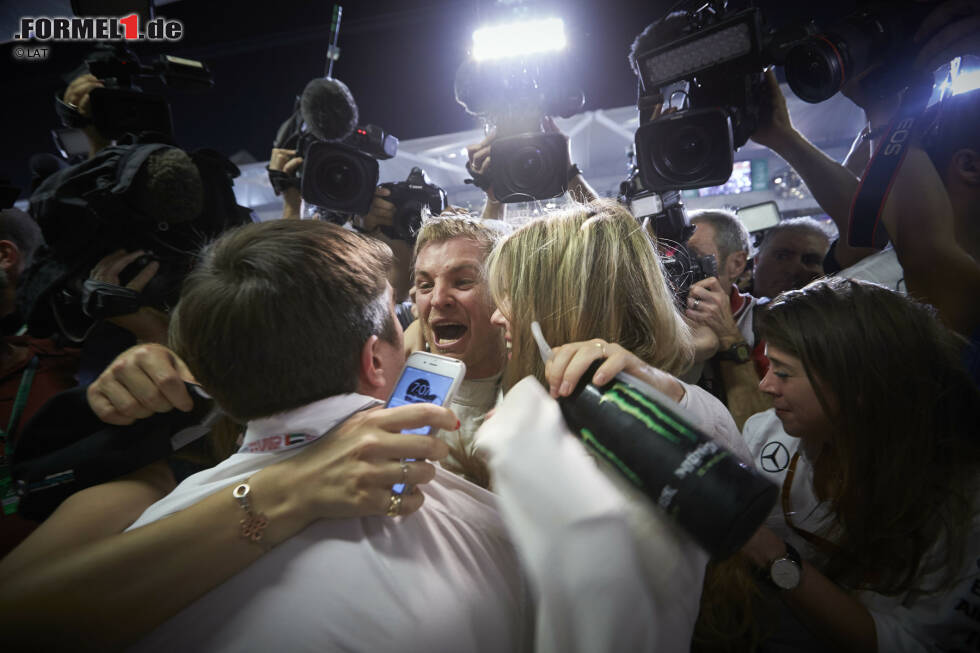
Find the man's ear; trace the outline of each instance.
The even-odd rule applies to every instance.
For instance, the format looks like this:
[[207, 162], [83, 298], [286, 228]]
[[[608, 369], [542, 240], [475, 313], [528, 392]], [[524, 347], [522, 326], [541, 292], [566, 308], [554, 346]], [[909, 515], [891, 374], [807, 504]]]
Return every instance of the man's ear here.
[[359, 361], [359, 391], [363, 394], [372, 394], [370, 391], [385, 387], [386, 379], [382, 360], [377, 349], [380, 341], [378, 335], [372, 335], [365, 343], [362, 348]]
[[725, 261], [725, 274], [730, 279], [735, 280], [744, 272], [747, 262], [747, 252], [743, 251], [737, 251], [729, 255]]
[[976, 188], [980, 186], [980, 154], [975, 150], [966, 148], [957, 151], [953, 154], [951, 162], [951, 173], [957, 177], [961, 182], [968, 186]]
[[9, 240], [0, 240], [0, 268], [7, 272], [18, 272], [22, 259], [19, 247], [13, 242]]

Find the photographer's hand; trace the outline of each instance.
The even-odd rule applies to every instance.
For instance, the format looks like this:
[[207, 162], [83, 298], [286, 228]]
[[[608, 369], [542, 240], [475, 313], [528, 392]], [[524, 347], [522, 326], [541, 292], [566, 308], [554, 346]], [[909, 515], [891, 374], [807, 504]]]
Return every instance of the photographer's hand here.
[[[491, 130], [481, 142], [466, 147], [468, 157], [467, 168], [471, 173], [480, 175], [487, 174], [490, 168], [490, 154], [492, 143], [496, 135], [495, 130]], [[504, 206], [496, 199], [492, 186], [485, 189], [487, 200], [482, 216], [483, 219], [502, 219], [504, 215]]]
[[[166, 343], [169, 317], [157, 309], [142, 305], [136, 312], [107, 318], [111, 322], [133, 333], [139, 342], [147, 342]], [[100, 260], [90, 272], [89, 278], [95, 280], [120, 286], [119, 274], [130, 264], [146, 253], [141, 250], [130, 252], [118, 250]], [[151, 261], [124, 286], [139, 293], [159, 271], [159, 262]]]
[[755, 142], [769, 148], [778, 153], [788, 140], [797, 132], [792, 124], [785, 99], [773, 70], [771, 68], [766, 71], [766, 85], [762, 97], [762, 113], [759, 126], [750, 138]]
[[[588, 183], [580, 172], [569, 180], [568, 191], [576, 201], [584, 203], [591, 202], [599, 197], [595, 190]], [[563, 136], [567, 146], [569, 155], [569, 161], [572, 161], [570, 139], [560, 129], [551, 116], [545, 116], [542, 121], [542, 127], [546, 133], [557, 133]]]
[[720, 349], [724, 349], [744, 339], [738, 328], [731, 311], [729, 293], [723, 289], [716, 277], [709, 277], [694, 284], [690, 287], [685, 314], [693, 323], [708, 326], [717, 335]]
[[[85, 74], [77, 77], [69, 84], [62, 98], [64, 103], [74, 107], [83, 117], [92, 118], [90, 93], [93, 88], [105, 88], [104, 83], [91, 74]], [[89, 158], [95, 155], [98, 151], [111, 144], [110, 140], [105, 137], [90, 123], [82, 129], [86, 136], [89, 143]]]
[[[303, 158], [296, 155], [296, 149], [273, 148], [269, 159], [268, 169], [272, 171], [279, 171], [292, 176], [296, 174], [303, 162]], [[282, 194], [283, 198], [283, 208], [282, 219], [299, 219], [301, 215], [301, 196], [299, 188], [292, 187], [284, 190]]]
[[384, 198], [389, 197], [391, 193], [389, 189], [382, 187], [378, 187], [375, 191], [368, 213], [363, 216], [358, 216], [361, 229], [368, 233], [372, 233], [382, 226], [392, 226], [396, 210], [396, 206], [392, 203]]

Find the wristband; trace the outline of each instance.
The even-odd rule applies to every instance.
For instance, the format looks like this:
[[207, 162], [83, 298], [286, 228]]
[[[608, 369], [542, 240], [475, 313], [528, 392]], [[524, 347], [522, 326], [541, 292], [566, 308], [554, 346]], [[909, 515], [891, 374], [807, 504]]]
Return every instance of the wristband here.
[[273, 170], [266, 167], [270, 182], [277, 196], [282, 194], [286, 190], [290, 188], [300, 188], [300, 182], [298, 178], [294, 176], [285, 173], [280, 170]]
[[240, 533], [241, 537], [252, 542], [260, 545], [263, 549], [267, 548], [261, 543], [263, 536], [264, 530], [268, 524], [268, 519], [264, 513], [256, 513], [252, 510], [250, 499], [251, 489], [247, 482], [243, 482], [234, 488], [233, 495], [247, 515], [240, 522]]

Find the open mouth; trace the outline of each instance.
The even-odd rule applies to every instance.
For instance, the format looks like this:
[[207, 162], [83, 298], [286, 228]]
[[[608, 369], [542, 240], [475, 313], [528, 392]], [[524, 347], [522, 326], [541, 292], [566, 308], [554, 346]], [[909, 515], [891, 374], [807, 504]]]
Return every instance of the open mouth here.
[[445, 347], [453, 345], [463, 337], [468, 329], [464, 325], [456, 323], [446, 323], [433, 325], [432, 330], [436, 345], [440, 347]]

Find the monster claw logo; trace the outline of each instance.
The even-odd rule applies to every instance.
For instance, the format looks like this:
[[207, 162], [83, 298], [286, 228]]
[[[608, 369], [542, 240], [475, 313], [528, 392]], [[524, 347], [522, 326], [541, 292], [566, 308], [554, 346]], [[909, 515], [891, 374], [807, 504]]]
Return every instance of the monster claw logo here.
[[421, 378], [415, 380], [410, 383], [407, 389], [405, 399], [412, 402], [433, 402], [438, 396], [431, 393], [430, 385], [427, 380]]

